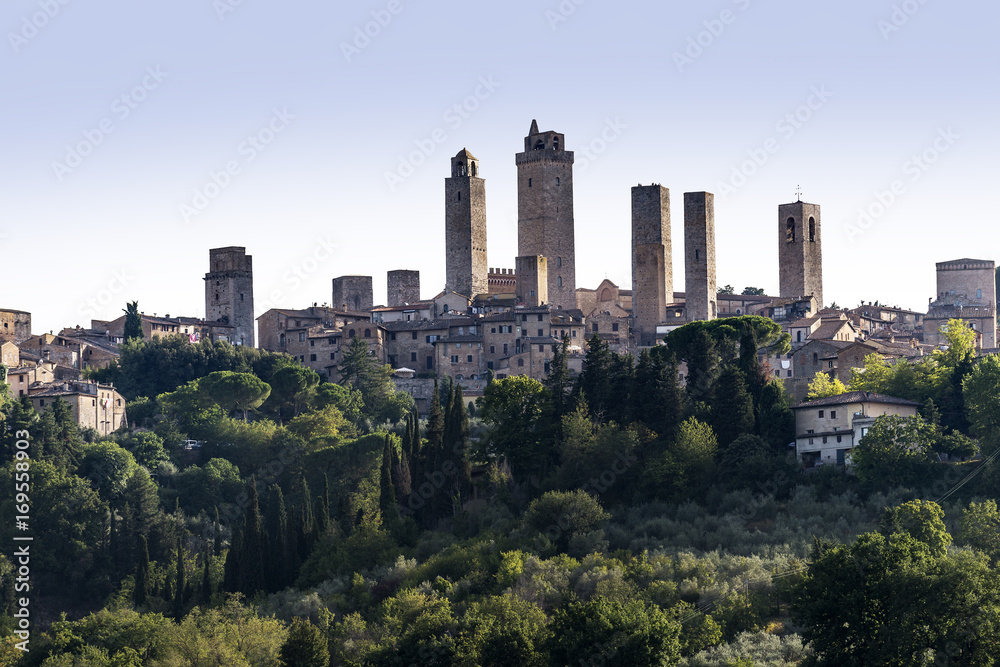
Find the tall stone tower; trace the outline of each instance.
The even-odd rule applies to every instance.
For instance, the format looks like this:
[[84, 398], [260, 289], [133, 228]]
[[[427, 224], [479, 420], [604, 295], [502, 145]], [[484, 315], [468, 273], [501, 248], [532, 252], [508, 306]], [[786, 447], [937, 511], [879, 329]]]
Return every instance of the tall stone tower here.
[[206, 292], [206, 320], [226, 322], [234, 327], [233, 344], [255, 347], [255, 331], [253, 287], [252, 256], [247, 255], [244, 247], [210, 248], [210, 271], [204, 276]]
[[420, 276], [419, 271], [405, 270], [396, 270], [387, 272], [387, 306], [392, 307], [402, 306], [420, 301]]
[[548, 292], [547, 258], [540, 255], [520, 257], [515, 258], [516, 291], [517, 301], [523, 303], [529, 307], [537, 307], [549, 303]]
[[685, 273], [686, 277], [685, 292], [685, 308], [688, 321], [707, 320], [715, 319], [717, 315], [717, 296], [714, 203], [714, 194], [706, 192], [684, 193], [685, 251]]
[[539, 132], [537, 122], [532, 121], [523, 152], [515, 155], [518, 174], [518, 257], [544, 255], [547, 259], [549, 300], [554, 306], [565, 309], [576, 309], [575, 255], [573, 193], [573, 152], [566, 151], [564, 135], [551, 131]]
[[371, 276], [341, 276], [332, 280], [332, 308], [337, 309], [344, 309], [352, 311], [367, 312], [373, 308], [373, 280]]
[[792, 297], [815, 296], [819, 308], [823, 307], [822, 251], [820, 205], [797, 202], [779, 206], [779, 289], [781, 297]]
[[636, 340], [641, 345], [651, 345], [655, 343], [656, 327], [666, 319], [666, 304], [673, 297], [673, 277], [669, 190], [661, 185], [640, 186], [632, 187], [632, 265], [633, 311]]
[[485, 180], [479, 177], [479, 161], [464, 148], [451, 161], [451, 177], [445, 180], [446, 200], [446, 289], [471, 297], [488, 293], [486, 199]]

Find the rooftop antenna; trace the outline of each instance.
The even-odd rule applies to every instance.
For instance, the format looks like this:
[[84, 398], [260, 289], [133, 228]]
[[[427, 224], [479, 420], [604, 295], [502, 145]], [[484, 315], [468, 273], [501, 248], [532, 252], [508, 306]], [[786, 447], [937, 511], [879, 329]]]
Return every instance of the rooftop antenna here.
[[801, 202], [802, 191], [800, 186], [797, 186], [796, 192], [797, 202]]

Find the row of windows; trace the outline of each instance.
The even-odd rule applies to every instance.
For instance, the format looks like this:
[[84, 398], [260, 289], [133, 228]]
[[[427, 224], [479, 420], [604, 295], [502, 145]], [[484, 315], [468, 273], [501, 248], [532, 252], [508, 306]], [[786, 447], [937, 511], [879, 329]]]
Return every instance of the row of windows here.
[[[822, 444], [828, 444], [828, 436], [822, 436]], [[837, 434], [836, 438], [836, 442], [841, 444], [842, 440], [842, 436]], [[814, 444], [814, 438], [809, 438], [809, 443], [810, 445]]]

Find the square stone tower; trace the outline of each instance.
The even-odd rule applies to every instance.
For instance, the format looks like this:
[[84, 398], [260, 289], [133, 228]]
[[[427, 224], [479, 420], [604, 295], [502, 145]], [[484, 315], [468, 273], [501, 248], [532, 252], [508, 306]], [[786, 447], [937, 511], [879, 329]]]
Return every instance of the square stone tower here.
[[820, 206], [798, 201], [779, 206], [779, 291], [781, 297], [796, 297], [815, 296], [819, 309], [823, 309], [822, 247]]
[[233, 344], [255, 347], [255, 328], [253, 290], [252, 256], [247, 255], [244, 247], [210, 248], [210, 271], [204, 276], [206, 293], [206, 320], [228, 323], [234, 327]]
[[373, 280], [371, 276], [343, 276], [333, 279], [332, 292], [332, 308], [337, 309], [343, 309], [363, 312], [370, 311], [373, 307]]
[[924, 343], [939, 344], [946, 342], [941, 330], [951, 319], [961, 319], [983, 336], [982, 347], [986, 349], [997, 348], [996, 281], [996, 264], [991, 260], [965, 258], [937, 263], [937, 298], [930, 303], [924, 322]]
[[405, 270], [396, 270], [387, 272], [387, 306], [392, 307], [402, 306], [420, 301], [420, 276], [419, 271]]
[[515, 261], [516, 289], [517, 301], [529, 307], [537, 307], [548, 303], [548, 281], [547, 258], [541, 255], [517, 257]]
[[486, 200], [485, 180], [479, 177], [479, 162], [465, 148], [451, 160], [451, 177], [446, 179], [446, 289], [471, 298], [488, 292]]
[[685, 308], [688, 321], [707, 320], [715, 319], [717, 315], [717, 296], [714, 203], [714, 194], [706, 192], [684, 193], [685, 251]]
[[576, 308], [574, 211], [573, 206], [573, 152], [566, 151], [564, 135], [551, 131], [539, 132], [537, 122], [533, 120], [528, 135], [525, 139], [524, 152], [517, 154], [515, 160], [518, 176], [518, 257], [544, 255], [547, 259], [549, 301], [558, 308], [571, 309]]
[[632, 263], [633, 313], [636, 341], [641, 345], [651, 345], [655, 343], [656, 327], [666, 319], [666, 304], [673, 296], [672, 244], [671, 237], [669, 190], [662, 185], [632, 187]]

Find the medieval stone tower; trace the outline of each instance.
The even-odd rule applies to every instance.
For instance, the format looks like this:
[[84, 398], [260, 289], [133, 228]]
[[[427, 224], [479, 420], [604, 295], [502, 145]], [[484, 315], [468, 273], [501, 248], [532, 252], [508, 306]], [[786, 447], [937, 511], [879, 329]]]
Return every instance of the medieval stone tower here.
[[779, 206], [779, 289], [781, 297], [801, 297], [813, 295], [816, 299], [819, 308], [823, 308], [822, 253], [820, 205], [797, 202]]
[[210, 248], [210, 271], [204, 276], [206, 292], [206, 320], [226, 322], [234, 327], [233, 344], [255, 347], [255, 328], [253, 290], [252, 256], [247, 255], [244, 247]]
[[573, 195], [573, 152], [566, 151], [564, 135], [551, 131], [539, 132], [537, 122], [532, 121], [523, 152], [515, 155], [518, 174], [518, 257], [543, 255], [547, 258], [548, 280], [548, 297], [551, 304], [562, 309], [576, 308], [575, 256]]
[[529, 307], [538, 307], [549, 303], [548, 292], [548, 281], [547, 258], [540, 255], [517, 257], [515, 260], [516, 292], [517, 301]]
[[688, 321], [709, 320], [715, 319], [717, 315], [717, 294], [714, 209], [714, 194], [706, 192], [684, 193], [685, 253], [685, 307]]
[[669, 190], [661, 185], [640, 186], [632, 187], [632, 272], [634, 325], [636, 342], [640, 345], [654, 345], [657, 325], [663, 323], [666, 317], [666, 303], [673, 299], [673, 277]]
[[471, 297], [488, 292], [487, 236], [485, 180], [479, 177], [479, 161], [464, 148], [451, 161], [451, 177], [445, 180], [446, 202], [446, 289]]
[[419, 271], [407, 270], [396, 270], [387, 272], [387, 306], [394, 307], [417, 303], [420, 299], [420, 276]]
[[363, 312], [370, 311], [373, 307], [373, 280], [371, 276], [341, 276], [332, 280], [332, 308]]

